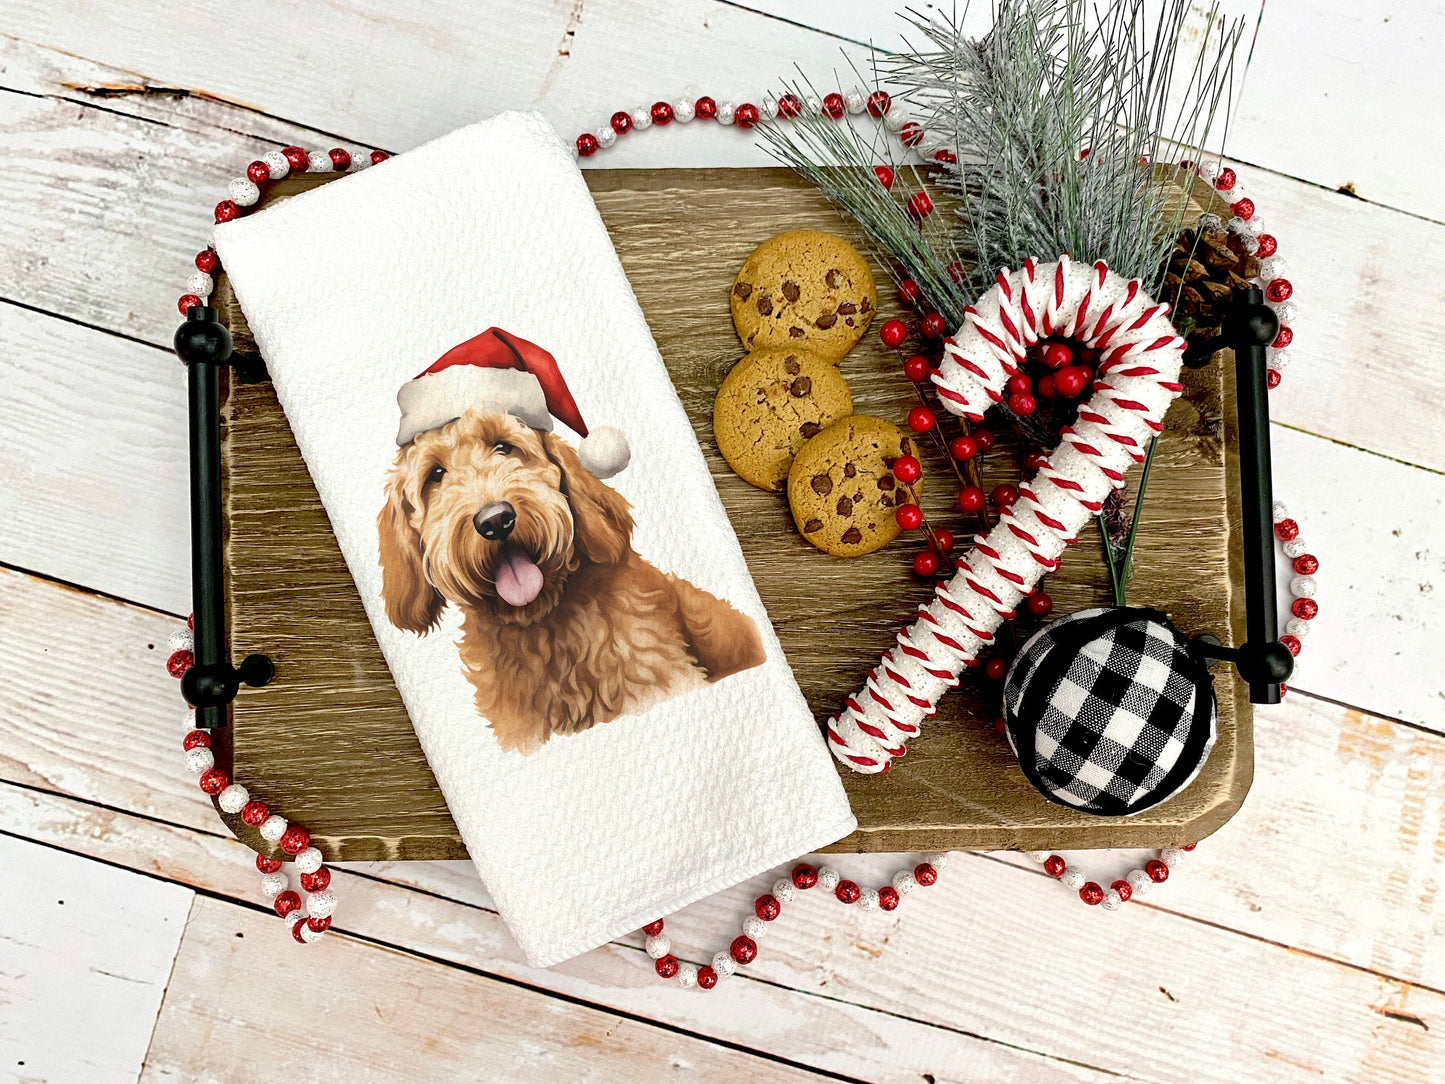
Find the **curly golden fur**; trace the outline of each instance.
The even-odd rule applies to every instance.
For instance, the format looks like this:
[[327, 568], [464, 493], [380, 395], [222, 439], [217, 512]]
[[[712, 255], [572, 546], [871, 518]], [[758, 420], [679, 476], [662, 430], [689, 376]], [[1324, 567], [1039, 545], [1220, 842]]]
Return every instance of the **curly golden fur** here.
[[[762, 639], [755, 623], [726, 602], [644, 561], [631, 547], [632, 517], [627, 501], [584, 469], [574, 448], [552, 434], [540, 434], [498, 408], [482, 406], [445, 425], [422, 433], [398, 451], [378, 521], [384, 602], [388, 619], [399, 628], [422, 636], [434, 629], [447, 602], [463, 610], [463, 634], [458, 648], [478, 712], [491, 727], [501, 748], [530, 755], [556, 734], [573, 734], [763, 663]], [[497, 594], [496, 574], [501, 542], [484, 539], [472, 520], [480, 508], [503, 500], [515, 509], [515, 523], [506, 542], [522, 548], [541, 573], [542, 587], [530, 604], [514, 607]]]

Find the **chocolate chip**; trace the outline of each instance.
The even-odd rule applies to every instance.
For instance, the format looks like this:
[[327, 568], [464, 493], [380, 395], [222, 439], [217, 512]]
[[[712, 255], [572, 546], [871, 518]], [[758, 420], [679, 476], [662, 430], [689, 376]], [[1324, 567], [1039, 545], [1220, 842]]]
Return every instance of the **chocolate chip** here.
[[785, 281], [782, 285], [782, 293], [789, 303], [795, 302], [799, 299], [800, 293], [800, 289], [798, 285], [790, 281]]
[[790, 389], [792, 396], [801, 398], [808, 396], [811, 392], [811, 378], [806, 376], [798, 376], [791, 384]]
[[821, 430], [821, 426], [817, 423], [811, 421], [803, 424], [800, 428], [800, 432], [806, 438], [810, 438], [818, 434]]
[[850, 527], [845, 531], [841, 537], [841, 541], [845, 544], [851, 545], [860, 543], [862, 540], [862, 534], [857, 527]]
[[853, 501], [845, 496], [839, 499], [836, 506], [836, 510], [839, 515], [846, 516], [851, 515], [853, 507]]
[[744, 301], [749, 297], [753, 289], [752, 285], [746, 282], [738, 281], [734, 287], [734, 294]]
[[900, 446], [902, 454], [912, 454], [913, 448], [911, 440], [904, 436], [900, 441]]
[[837, 269], [831, 269], [825, 273], [825, 282], [829, 288], [836, 289], [842, 285], [844, 277], [841, 271]]
[[805, 334], [803, 329], [794, 325], [789, 330], [790, 337], [797, 338], [802, 338]]
[[822, 529], [823, 524], [820, 519], [814, 518], [807, 520], [803, 527], [804, 533], [814, 533]]
[[849, 478], [855, 477], [857, 473], [857, 467], [851, 462], [846, 462], [844, 469], [844, 477]]
[[757, 404], [760, 405], [766, 402], [767, 394], [766, 390], [760, 387], [757, 391]]
[[855, 493], [852, 499], [857, 502], [862, 500], [862, 493], [860, 489], [859, 491], [855, 491]]
[[842, 315], [851, 315], [857, 312], [857, 306], [849, 302], [845, 302], [838, 305], [837, 312]]
[[833, 485], [831, 478], [826, 474], [817, 474], [811, 480], [811, 487], [819, 496], [826, 496], [831, 492]]
[[785, 359], [785, 371], [790, 375], [797, 375], [801, 370], [800, 363], [796, 360], [796, 355], [788, 355]]
[[868, 298], [865, 297], [861, 299], [860, 303], [859, 312], [866, 313], [871, 311], [871, 304]]
[[761, 295], [756, 303], [756, 307], [759, 314], [766, 316], [771, 314], [773, 308], [771, 298], [765, 295]]
[[846, 325], [850, 328], [855, 326], [855, 321], [853, 317], [849, 316], [845, 320]]
[[877, 485], [880, 490], [889, 491], [895, 487], [895, 478], [890, 474], [880, 476], [877, 480]]
[[825, 330], [832, 328], [837, 323], [837, 317], [836, 313], [826, 313], [819, 316], [815, 321], [815, 326], [820, 329]]
[[893, 498], [887, 494], [882, 494], [879, 498], [879, 503], [884, 507], [892, 507], [894, 503]]

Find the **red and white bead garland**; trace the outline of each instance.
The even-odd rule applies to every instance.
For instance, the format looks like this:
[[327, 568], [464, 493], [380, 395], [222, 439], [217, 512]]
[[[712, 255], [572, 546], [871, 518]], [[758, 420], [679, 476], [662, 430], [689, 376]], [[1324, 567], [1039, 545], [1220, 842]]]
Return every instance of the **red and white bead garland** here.
[[1135, 895], [1143, 896], [1152, 890], [1153, 885], [1167, 881], [1172, 869], [1180, 864], [1185, 854], [1194, 850], [1197, 845], [1191, 844], [1181, 848], [1165, 848], [1159, 851], [1159, 858], [1149, 861], [1142, 867], [1131, 870], [1125, 877], [1115, 881], [1106, 889], [1096, 882], [1088, 879], [1077, 867], [1071, 866], [1060, 856], [1047, 851], [1028, 851], [1028, 857], [1041, 864], [1048, 875], [1058, 880], [1065, 888], [1076, 891], [1083, 902], [1091, 906], [1100, 906], [1107, 911], [1115, 911]]
[[[311, 845], [308, 830], [271, 811], [265, 802], [253, 798], [244, 786], [230, 780], [225, 771], [216, 767], [208, 733], [194, 727], [194, 714], [188, 712], [185, 721], [187, 732], [183, 740], [186, 767], [199, 777], [200, 790], [214, 798], [225, 813], [238, 814], [246, 825], [257, 828], [262, 837], [293, 858], [301, 890], [306, 894], [304, 913], [301, 895], [291, 889], [281, 860], [257, 854], [255, 862], [261, 876], [261, 890], [298, 944], [316, 942], [329, 927], [338, 901], [330, 886], [331, 874], [319, 849]], [[186, 630], [171, 635], [167, 668], [172, 677], [181, 679], [194, 663], [193, 619], [189, 619]]]

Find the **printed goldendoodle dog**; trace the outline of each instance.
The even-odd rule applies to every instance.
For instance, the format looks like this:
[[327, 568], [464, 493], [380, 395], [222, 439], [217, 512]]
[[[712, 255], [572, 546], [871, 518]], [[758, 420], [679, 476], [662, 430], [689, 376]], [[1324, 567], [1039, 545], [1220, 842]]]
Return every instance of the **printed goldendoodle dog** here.
[[[555, 735], [579, 732], [761, 664], [765, 653], [756, 623], [724, 601], [648, 563], [631, 548], [633, 522], [628, 501], [601, 480], [625, 467], [629, 452], [620, 432], [601, 428], [588, 432], [550, 353], [495, 327], [449, 352], [401, 391], [402, 425], [378, 523], [383, 602], [391, 624], [422, 636], [434, 628], [448, 602], [464, 613], [459, 651], [479, 715], [489, 723], [501, 748], [530, 755]], [[553, 414], [585, 437], [580, 454], [550, 430]]]

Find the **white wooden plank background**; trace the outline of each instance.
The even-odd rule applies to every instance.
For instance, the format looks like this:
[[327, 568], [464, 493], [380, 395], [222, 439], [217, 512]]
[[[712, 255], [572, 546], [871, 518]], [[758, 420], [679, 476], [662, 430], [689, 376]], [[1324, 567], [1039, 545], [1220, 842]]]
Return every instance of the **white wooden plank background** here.
[[[549, 972], [527, 969], [465, 864], [368, 865], [338, 873], [341, 935], [300, 953], [259, 907], [247, 851], [227, 837], [178, 764], [179, 698], [159, 665], [166, 635], [188, 609], [183, 397], [179, 370], [166, 351], [181, 285], [225, 180], [263, 151], [289, 142], [407, 147], [505, 107], [538, 107], [568, 136], [622, 106], [702, 92], [743, 100], [794, 69], [825, 75], [899, 33], [889, 4], [782, 0], [586, 0], [331, 4], [0, 0], [0, 566], [0, 962], [0, 1080], [136, 1079], [171, 1079], [248, 1079], [259, 1048], [290, 1075], [401, 1079], [795, 1079], [818, 1073], [865, 1080], [1439, 1080], [1445, 945], [1445, 701], [1434, 591], [1445, 573], [1445, 407], [1445, 284], [1428, 270], [1445, 257], [1440, 143], [1418, 125], [1445, 107], [1435, 54], [1445, 15], [1438, 3], [1276, 5], [1264, 22], [1230, 145], [1291, 266], [1302, 310], [1294, 367], [1273, 399], [1277, 484], [1322, 560], [1321, 616], [1285, 705], [1258, 714], [1256, 784], [1245, 809], [1148, 902], [1112, 916], [1084, 909], [1017, 856], [959, 856], [938, 888], [891, 916], [846, 915], [819, 899], [789, 911], [748, 978], [702, 997], [658, 984], [632, 937]], [[752, 164], [767, 160], [736, 132], [695, 125], [633, 136], [596, 165]], [[681, 955], [702, 961], [745, 912], [762, 879], [697, 904], [668, 922]], [[103, 971], [136, 979], [122, 1006], [92, 1028], [62, 996], [83, 989], [107, 1005]], [[861, 878], [882, 878], [896, 858], [846, 859]], [[1138, 856], [1087, 856], [1079, 859], [1111, 875]], [[278, 1020], [307, 1021], [278, 1040]]]

